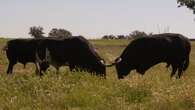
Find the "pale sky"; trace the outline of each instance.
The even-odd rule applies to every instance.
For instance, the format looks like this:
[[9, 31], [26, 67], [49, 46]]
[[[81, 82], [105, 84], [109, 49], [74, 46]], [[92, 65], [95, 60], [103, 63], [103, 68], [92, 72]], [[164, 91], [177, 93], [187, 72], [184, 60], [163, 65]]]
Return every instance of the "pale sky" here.
[[[195, 15], [188, 9], [184, 7], [180, 8], [177, 8], [177, 0], [0, 0], [0, 37], [8, 37], [27, 38], [31, 36], [28, 34], [30, 26], [41, 26], [44, 28], [44, 32], [47, 33], [53, 28], [63, 28], [70, 31], [75, 35], [82, 35], [88, 38], [99, 38], [106, 34], [121, 35], [127, 35], [133, 31], [136, 30], [144, 31], [148, 33], [150, 32], [157, 33], [169, 32], [180, 33], [186, 36], [191, 38], [195, 38], [195, 20], [194, 22]], [[44, 35], [47, 36], [47, 34]]]

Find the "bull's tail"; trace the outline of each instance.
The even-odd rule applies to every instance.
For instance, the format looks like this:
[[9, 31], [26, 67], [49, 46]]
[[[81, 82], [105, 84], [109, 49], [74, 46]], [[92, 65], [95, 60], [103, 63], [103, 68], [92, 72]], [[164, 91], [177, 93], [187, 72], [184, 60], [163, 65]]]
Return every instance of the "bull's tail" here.
[[189, 56], [190, 58], [191, 46], [190, 42], [186, 42], [185, 46], [186, 50], [187, 55], [186, 53], [186, 59], [183, 66], [183, 71], [187, 70], [187, 69], [189, 65], [190, 60], [189, 62], [190, 59]]
[[188, 56], [184, 63], [183, 67], [183, 71], [187, 70], [187, 69], [189, 66], [189, 58]]

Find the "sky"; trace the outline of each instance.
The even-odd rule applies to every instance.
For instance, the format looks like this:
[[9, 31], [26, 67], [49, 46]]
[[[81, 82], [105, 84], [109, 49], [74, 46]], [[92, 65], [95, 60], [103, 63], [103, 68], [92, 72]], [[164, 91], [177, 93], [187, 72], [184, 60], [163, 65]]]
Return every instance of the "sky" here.
[[190, 10], [185, 7], [178, 8], [177, 0], [0, 0], [0, 37], [19, 38], [28, 38], [31, 36], [28, 34], [30, 26], [41, 26], [44, 28], [45, 36], [47, 36], [48, 32], [53, 28], [63, 28], [70, 31], [74, 35], [82, 35], [87, 38], [100, 38], [104, 35], [127, 35], [135, 30], [143, 31], [147, 33], [155, 33], [155, 34], [167, 32], [179, 33], [184, 35], [190, 38], [195, 38], [195, 16]]

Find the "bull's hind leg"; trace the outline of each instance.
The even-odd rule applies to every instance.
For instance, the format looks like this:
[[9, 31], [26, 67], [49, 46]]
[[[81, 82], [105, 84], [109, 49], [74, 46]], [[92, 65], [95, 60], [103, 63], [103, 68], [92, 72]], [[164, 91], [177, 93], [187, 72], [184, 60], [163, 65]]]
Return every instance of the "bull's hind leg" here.
[[185, 65], [181, 64], [180, 64], [178, 68], [179, 68], [178, 71], [178, 78], [180, 78], [182, 76], [183, 72], [183, 66]]
[[180, 78], [182, 76], [183, 70], [184, 69], [180, 68], [178, 70], [178, 78]]
[[7, 70], [7, 74], [11, 74], [13, 71], [13, 66], [17, 63], [15, 62], [9, 62], [8, 69]]
[[56, 74], [59, 74], [59, 66], [54, 67], [56, 68]]
[[172, 64], [172, 72], [170, 77], [172, 78], [175, 74], [177, 70], [177, 66]]
[[77, 67], [71, 64], [69, 66], [70, 71], [72, 71]]
[[136, 69], [136, 72], [141, 73], [139, 74], [144, 75], [145, 74], [145, 70], [141, 69]]
[[166, 68], [170, 68], [168, 67], [172, 64], [168, 63], [167, 63]]
[[56, 70], [56, 74], [59, 74], [59, 70], [61, 65], [59, 65], [56, 63], [52, 63], [52, 65]]

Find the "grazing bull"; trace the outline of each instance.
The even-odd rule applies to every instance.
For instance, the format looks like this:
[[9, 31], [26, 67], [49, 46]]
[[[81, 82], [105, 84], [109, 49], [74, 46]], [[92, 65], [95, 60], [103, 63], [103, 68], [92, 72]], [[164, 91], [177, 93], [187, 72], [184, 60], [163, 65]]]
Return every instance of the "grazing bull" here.
[[7, 74], [11, 74], [13, 72], [13, 68], [16, 63], [19, 62], [23, 64], [25, 69], [25, 67], [26, 63], [30, 63], [28, 62], [35, 63], [36, 65], [36, 72], [40, 72], [40, 74], [42, 74], [41, 71], [46, 71], [46, 69], [50, 66], [44, 62], [38, 64], [38, 62], [36, 58], [35, 53], [37, 49], [38, 44], [39, 46], [40, 41], [44, 40], [42, 39], [15, 39], [13, 40], [8, 41], [6, 47], [5, 45], [4, 49], [6, 52], [6, 53], [9, 63], [7, 71]]
[[68, 65], [71, 71], [74, 70], [78, 71], [79, 70], [83, 71], [82, 70], [94, 73], [97, 75], [104, 76], [106, 75], [105, 70], [104, 60], [99, 56], [92, 46], [86, 39], [81, 36], [73, 36], [73, 37], [65, 39], [60, 39], [62, 40], [56, 39], [47, 39], [42, 41], [42, 44], [41, 42], [39, 48], [37, 51], [37, 59], [40, 61], [42, 61], [42, 59], [47, 59], [47, 62], [56, 68], [57, 72], [58, 72], [60, 66], [67, 65]]
[[141, 74], [144, 75], [147, 70], [153, 66], [159, 63], [163, 62], [167, 63], [167, 67], [172, 66], [172, 70], [171, 77], [178, 71], [178, 75], [179, 79], [182, 75], [183, 71], [185, 71], [187, 68], [189, 64], [189, 56], [191, 49], [191, 45], [189, 40], [185, 37], [183, 35], [171, 33], [166, 33], [162, 34], [158, 34], [146, 37], [136, 39], [131, 42], [126, 48], [121, 55], [121, 56], [116, 59], [114, 64], [116, 64], [116, 68], [119, 80], [121, 78], [123, 78], [130, 73], [130, 71], [134, 69]]

